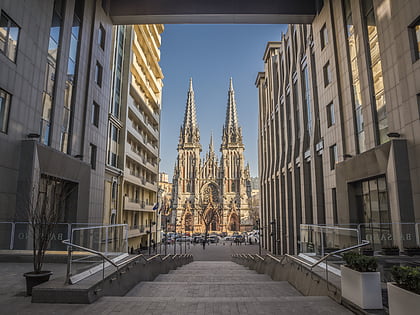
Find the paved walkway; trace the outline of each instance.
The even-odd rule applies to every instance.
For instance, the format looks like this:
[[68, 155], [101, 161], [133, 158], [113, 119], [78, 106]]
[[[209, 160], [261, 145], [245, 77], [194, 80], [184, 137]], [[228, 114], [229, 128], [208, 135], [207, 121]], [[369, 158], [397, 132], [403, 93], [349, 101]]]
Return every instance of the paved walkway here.
[[236, 314], [240, 315], [253, 314], [330, 314], [338, 315], [351, 313], [327, 297], [307, 297], [303, 296], [287, 282], [279, 281], [273, 281], [266, 275], [259, 274], [235, 263], [226, 261], [196, 261], [164, 275], [160, 275], [152, 282], [142, 282], [135, 287], [124, 297], [105, 297], [90, 307], [94, 311], [115, 312], [126, 313], [135, 312], [139, 314]]
[[[202, 258], [213, 259], [213, 261], [196, 261], [163, 275], [158, 276], [153, 282], [142, 282], [135, 287], [124, 297], [103, 297], [91, 305], [59, 304], [31, 304], [31, 298], [24, 296], [25, 284], [22, 274], [31, 269], [31, 264], [23, 263], [0, 263], [0, 267], [3, 272], [3, 276], [0, 282], [0, 314], [7, 314], [152, 314], [201, 314], [205, 315], [220, 314], [304, 314], [331, 314], [338, 315], [351, 313], [327, 297], [306, 297], [302, 295], [286, 282], [273, 281], [266, 275], [259, 274], [242, 266], [229, 261], [223, 261], [226, 256], [230, 258], [231, 252], [247, 252], [250, 246], [221, 246], [212, 244], [204, 250], [197, 246], [190, 249]], [[53, 277], [64, 276], [66, 268], [66, 264], [47, 264], [46, 268], [55, 271]], [[253, 250], [259, 250], [256, 245]]]

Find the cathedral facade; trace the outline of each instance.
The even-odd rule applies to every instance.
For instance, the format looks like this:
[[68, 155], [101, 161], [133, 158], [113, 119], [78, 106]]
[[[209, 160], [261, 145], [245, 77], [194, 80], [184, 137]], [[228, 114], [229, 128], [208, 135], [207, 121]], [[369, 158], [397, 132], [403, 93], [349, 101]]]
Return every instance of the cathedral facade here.
[[239, 126], [232, 79], [230, 79], [226, 117], [222, 132], [221, 156], [220, 161], [214, 152], [213, 136], [211, 136], [208, 151], [203, 159], [200, 154], [202, 150], [200, 142], [200, 135], [196, 117], [196, 112], [192, 79], [190, 81], [183, 125], [181, 126], [178, 147], [178, 154], [174, 169], [173, 184], [173, 203], [172, 207], [176, 222], [177, 232], [205, 232], [206, 228], [210, 232], [225, 232], [230, 234], [234, 232], [251, 230], [253, 226], [250, 217], [250, 209], [251, 193], [249, 164], [245, 166], [244, 157], [244, 145], [242, 141], [242, 131]]

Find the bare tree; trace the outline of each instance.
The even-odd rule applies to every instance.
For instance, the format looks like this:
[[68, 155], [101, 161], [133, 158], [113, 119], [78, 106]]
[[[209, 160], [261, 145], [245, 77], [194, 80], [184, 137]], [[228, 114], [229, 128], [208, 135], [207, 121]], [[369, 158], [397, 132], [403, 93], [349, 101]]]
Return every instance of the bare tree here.
[[53, 177], [47, 176], [42, 176], [38, 184], [34, 184], [32, 187], [32, 191], [27, 204], [28, 219], [30, 224], [30, 231], [33, 241], [33, 265], [35, 273], [41, 273], [46, 251], [53, 236], [55, 226], [58, 222], [60, 218], [62, 209], [68, 194], [66, 184], [63, 182]]

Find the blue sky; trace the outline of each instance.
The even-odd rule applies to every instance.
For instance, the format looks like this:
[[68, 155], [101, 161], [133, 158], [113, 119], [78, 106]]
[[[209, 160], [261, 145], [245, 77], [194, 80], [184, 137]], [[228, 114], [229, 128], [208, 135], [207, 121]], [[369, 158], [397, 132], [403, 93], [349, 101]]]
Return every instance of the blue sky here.
[[216, 153], [220, 158], [220, 148], [222, 128], [225, 120], [229, 82], [230, 77], [233, 78], [239, 123], [242, 128], [245, 147], [245, 159], [250, 165], [252, 176], [258, 176], [258, 146], [257, 142], [258, 114], [258, 91], [255, 85], [255, 80], [259, 71], [263, 71], [263, 63], [262, 58], [268, 41], [279, 41], [281, 37], [281, 32], [286, 30], [287, 25], [165, 25], [165, 29], [162, 35], [161, 58], [160, 64], [165, 77], [162, 98], [161, 131], [161, 155], [160, 172], [165, 172], [169, 174], [169, 180], [172, 181], [173, 170], [177, 155], [177, 147], [180, 127], [183, 121], [190, 76], [192, 77], [197, 111], [197, 119], [200, 130], [203, 157], [207, 151], [211, 132], [213, 132]]

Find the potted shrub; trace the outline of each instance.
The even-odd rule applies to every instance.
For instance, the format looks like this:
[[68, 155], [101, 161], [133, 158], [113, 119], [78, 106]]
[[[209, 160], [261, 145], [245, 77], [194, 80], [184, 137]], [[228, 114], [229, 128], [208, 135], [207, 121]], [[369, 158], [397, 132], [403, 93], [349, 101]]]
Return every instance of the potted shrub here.
[[47, 270], [42, 270], [46, 251], [53, 236], [55, 226], [60, 218], [61, 209], [65, 198], [64, 194], [66, 185], [62, 182], [50, 176], [42, 176], [37, 184], [33, 186], [29, 199], [26, 206], [28, 215], [29, 225], [29, 232], [32, 237], [33, 255], [33, 271], [24, 274], [26, 281], [27, 295], [32, 295], [32, 288], [37, 285], [49, 280], [52, 272]]
[[389, 313], [394, 315], [405, 314], [413, 314], [419, 310], [420, 310], [420, 267], [397, 266], [393, 266], [391, 273], [395, 283], [387, 282], [389, 309]]
[[380, 280], [380, 273], [376, 272], [377, 266], [376, 258], [363, 255], [353, 252], [348, 252], [343, 255], [346, 265], [341, 267], [341, 287], [342, 297], [350, 301], [363, 309], [383, 309], [382, 300], [382, 296]]
[[398, 256], [399, 254], [399, 247], [397, 246], [385, 246], [387, 247], [382, 247], [382, 253], [383, 255], [394, 256]]

